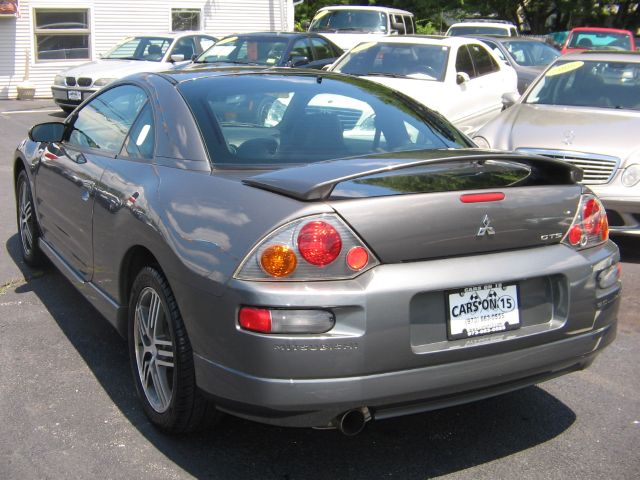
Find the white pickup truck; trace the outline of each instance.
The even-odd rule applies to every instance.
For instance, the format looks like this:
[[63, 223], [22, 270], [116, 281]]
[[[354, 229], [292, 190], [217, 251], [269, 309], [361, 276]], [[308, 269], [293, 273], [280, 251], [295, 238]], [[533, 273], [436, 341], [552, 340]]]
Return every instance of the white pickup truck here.
[[407, 11], [393, 8], [370, 6], [330, 6], [319, 9], [310, 24], [308, 31], [322, 34], [341, 48], [347, 50], [364, 41], [375, 41], [382, 36], [415, 34], [415, 22], [414, 15]]

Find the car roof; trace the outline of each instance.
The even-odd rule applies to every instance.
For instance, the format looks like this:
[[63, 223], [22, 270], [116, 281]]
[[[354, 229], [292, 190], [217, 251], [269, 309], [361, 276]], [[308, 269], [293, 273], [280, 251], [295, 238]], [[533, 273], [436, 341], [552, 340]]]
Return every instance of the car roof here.
[[409, 15], [413, 16], [413, 13], [408, 11], [389, 7], [373, 6], [351, 6], [343, 5], [341, 6], [330, 6], [324, 7], [319, 9], [316, 13], [323, 11], [346, 10], [351, 10], [378, 11], [390, 13]]
[[249, 37], [280, 38], [299, 38], [315, 36], [314, 37], [322, 36], [314, 32], [284, 32], [265, 31], [261, 32], [251, 32], [228, 35], [220, 39], [222, 40], [230, 38], [244, 38]]
[[173, 40], [179, 38], [187, 36], [198, 35], [206, 36], [214, 38], [218, 38], [216, 36], [202, 31], [181, 31], [179, 32], [169, 32], [147, 33], [143, 33], [127, 35], [127, 36], [123, 38], [136, 38], [140, 37], [151, 38], [164, 38]]
[[453, 24], [448, 28], [462, 26], [474, 26], [495, 27], [510, 28], [515, 26], [514, 24], [506, 21], [486, 21], [478, 20], [474, 21], [470, 20], [468, 21], [457, 22]]
[[413, 35], [401, 35], [403, 36], [380, 37], [379, 39], [362, 42], [363, 43], [372, 43], [376, 44], [383, 43], [396, 43], [407, 44], [430, 45], [438, 45], [454, 47], [467, 44], [471, 40], [475, 40], [477, 39], [467, 36], [459, 36]]
[[565, 54], [558, 58], [558, 60], [571, 60], [594, 61], [604, 61], [621, 62], [640, 63], [640, 52], [624, 51], [602, 51], [594, 50], [592, 51], [587, 51]]
[[470, 34], [468, 35], [463, 35], [462, 37], [472, 38], [482, 40], [486, 39], [487, 40], [494, 41], [498, 43], [517, 42], [524, 42], [547, 43], [543, 40], [535, 38], [521, 37], [507, 37], [499, 35], [492, 35], [486, 34], [482, 35], [478, 34]]
[[570, 32], [570, 33], [574, 32], [578, 32], [591, 31], [605, 33], [616, 33], [633, 34], [629, 30], [619, 29], [600, 27], [574, 27]]

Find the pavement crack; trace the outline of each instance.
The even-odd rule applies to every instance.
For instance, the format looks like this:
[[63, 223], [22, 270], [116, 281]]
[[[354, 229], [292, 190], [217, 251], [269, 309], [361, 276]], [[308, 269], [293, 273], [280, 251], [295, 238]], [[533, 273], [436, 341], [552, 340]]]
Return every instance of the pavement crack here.
[[46, 273], [43, 271], [33, 271], [30, 275], [26, 275], [21, 277], [15, 277], [0, 284], [0, 295], [5, 295], [9, 291], [19, 287], [26, 284], [31, 280], [43, 277]]

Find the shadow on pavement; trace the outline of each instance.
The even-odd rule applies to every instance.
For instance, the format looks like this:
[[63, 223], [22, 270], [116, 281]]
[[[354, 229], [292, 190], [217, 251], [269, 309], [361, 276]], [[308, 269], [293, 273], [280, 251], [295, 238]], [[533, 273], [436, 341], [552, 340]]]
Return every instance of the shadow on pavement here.
[[571, 409], [541, 388], [532, 387], [476, 403], [423, 414], [371, 423], [358, 437], [345, 437], [335, 431], [279, 428], [255, 423], [228, 416], [214, 430], [185, 436], [173, 437], [162, 434], [147, 422], [135, 396], [127, 356], [126, 343], [116, 332], [52, 266], [38, 274], [25, 266], [20, 256], [18, 235], [14, 235], [7, 242], [6, 249], [29, 281], [15, 292], [34, 291], [114, 403], [129, 421], [160, 452], [182, 469], [197, 478], [325, 479], [330, 478], [366, 479], [388, 477], [407, 479], [431, 477], [459, 471], [517, 453], [553, 439], [571, 426], [577, 418]]
[[620, 250], [621, 258], [622, 262], [636, 263], [640, 263], [640, 238], [627, 237], [621, 236], [616, 237], [612, 237], [612, 239], [618, 246]]

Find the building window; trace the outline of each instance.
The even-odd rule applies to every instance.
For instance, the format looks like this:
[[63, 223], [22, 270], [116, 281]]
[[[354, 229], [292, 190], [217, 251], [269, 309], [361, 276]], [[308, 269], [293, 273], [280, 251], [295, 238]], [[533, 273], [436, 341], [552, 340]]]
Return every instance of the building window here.
[[34, 9], [35, 56], [35, 60], [67, 60], [90, 59], [90, 42], [89, 9]]
[[171, 8], [171, 25], [172, 31], [197, 31], [201, 30], [201, 9], [197, 8]]

